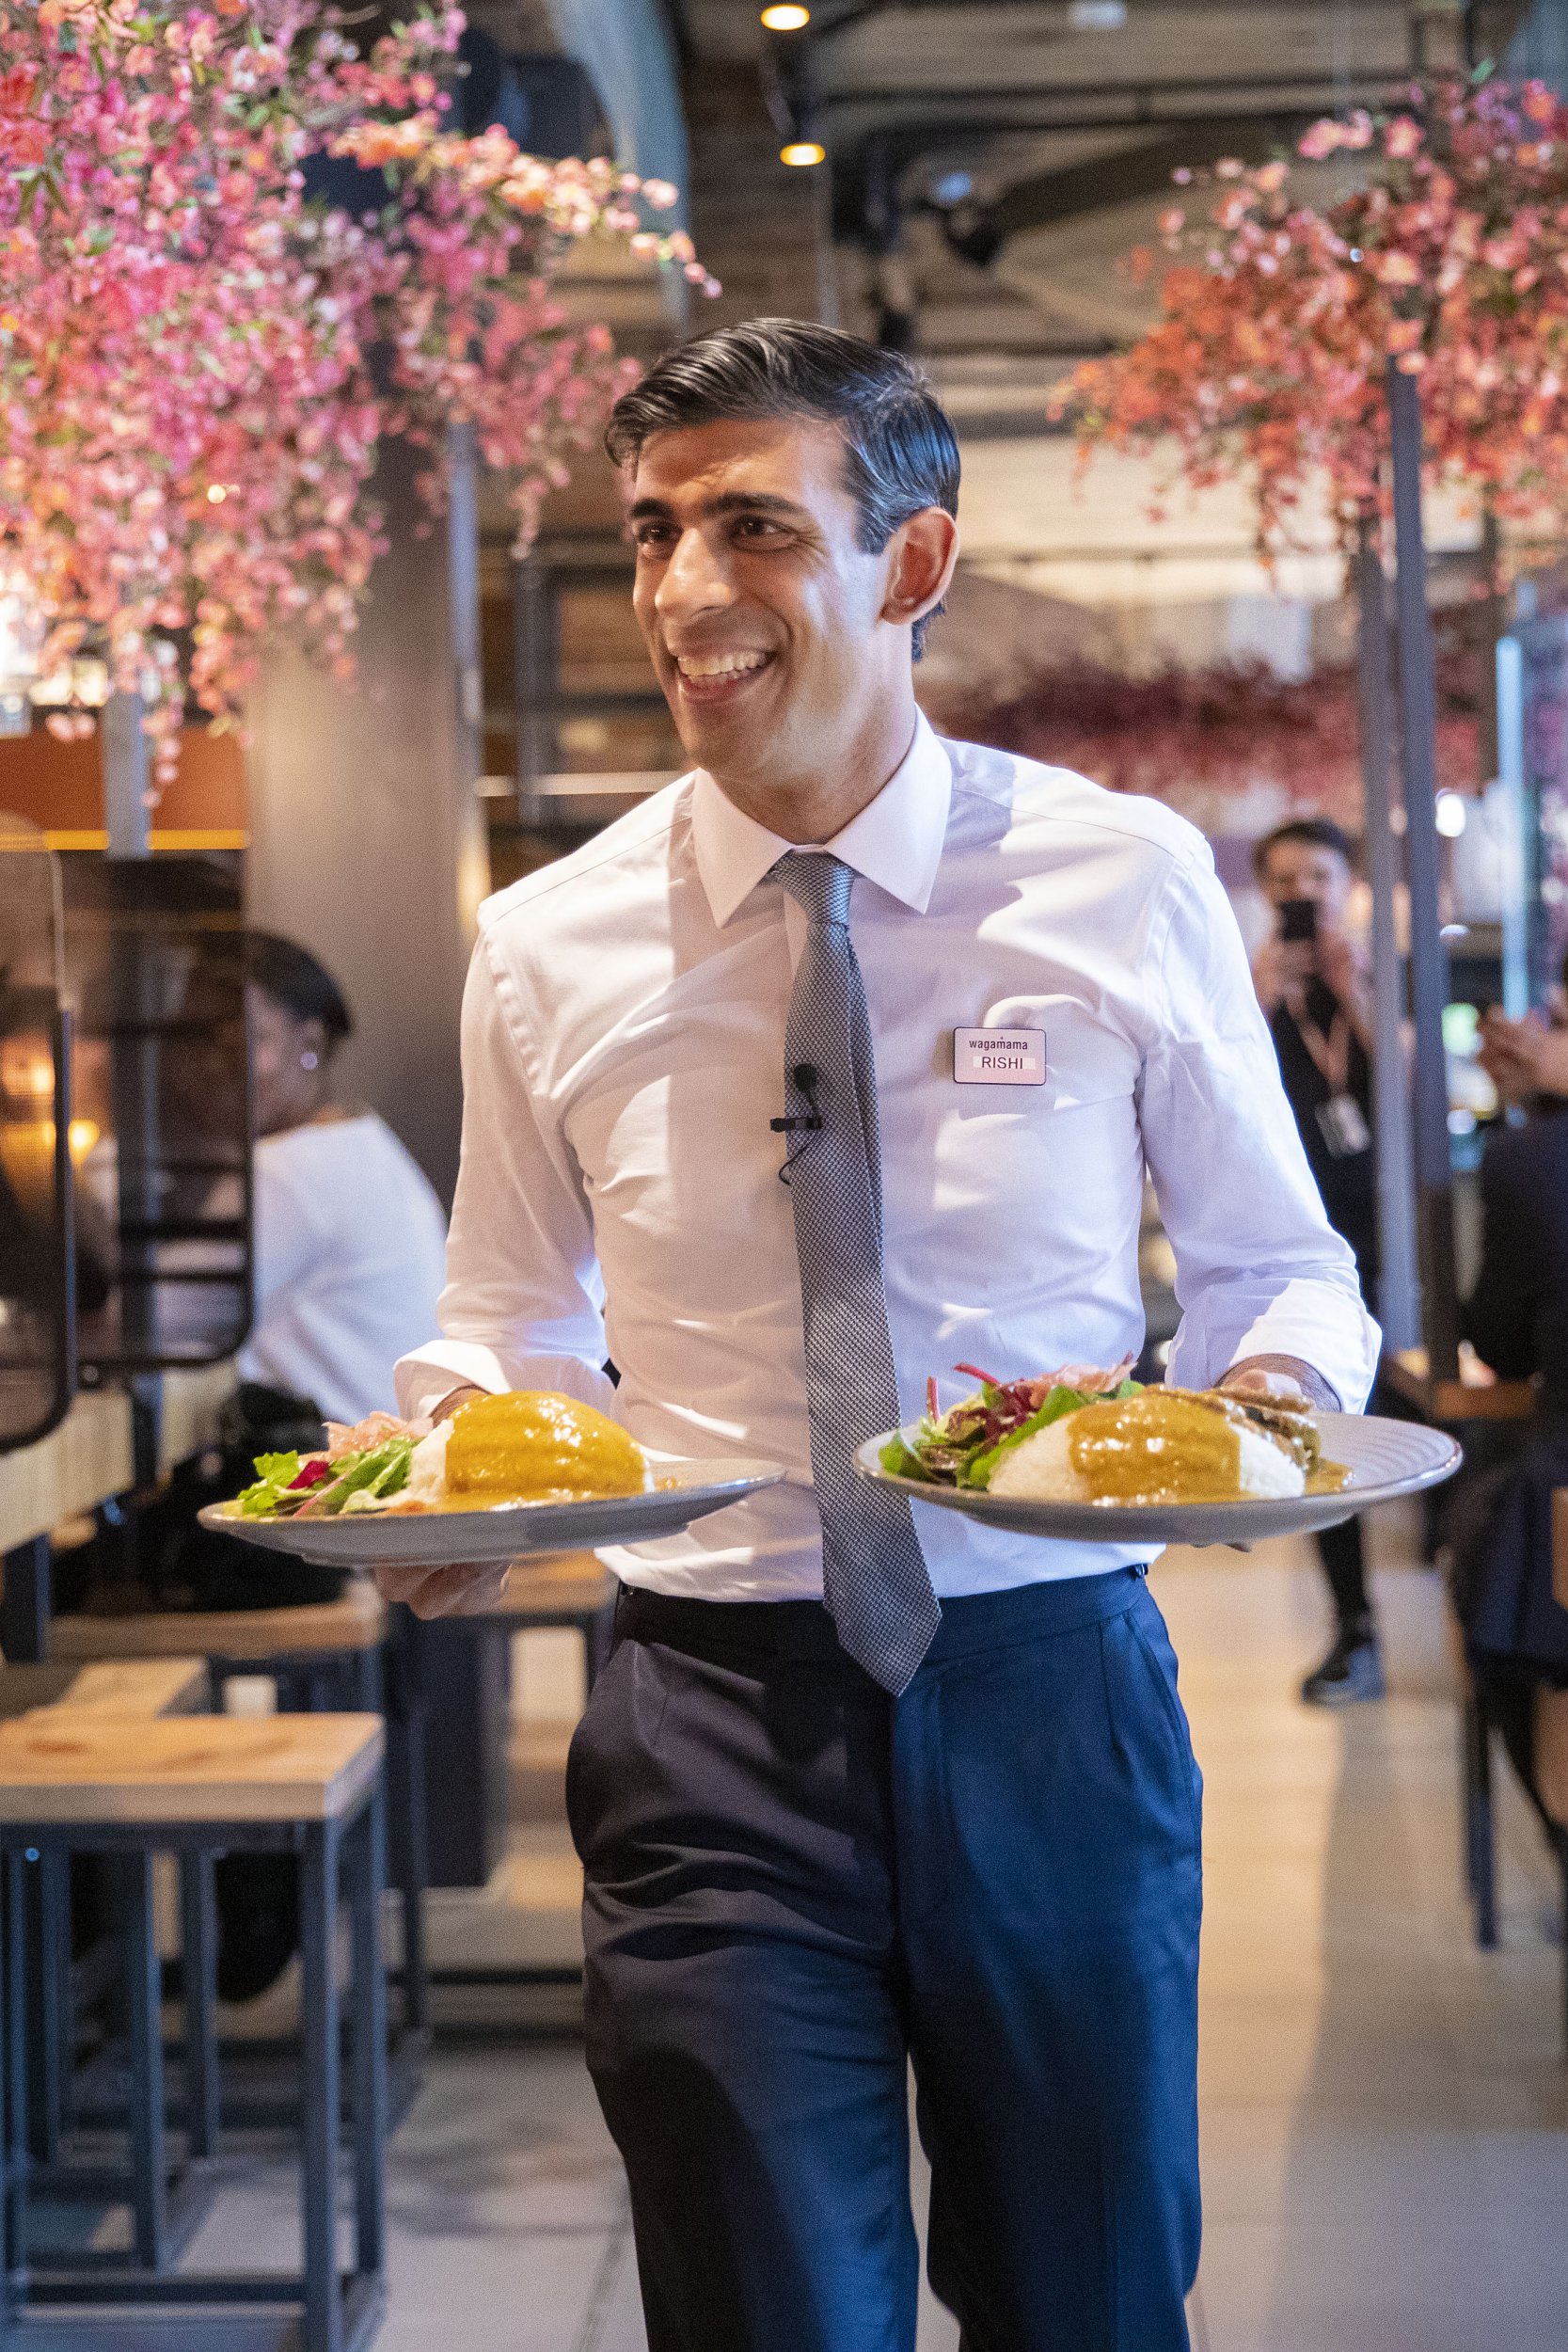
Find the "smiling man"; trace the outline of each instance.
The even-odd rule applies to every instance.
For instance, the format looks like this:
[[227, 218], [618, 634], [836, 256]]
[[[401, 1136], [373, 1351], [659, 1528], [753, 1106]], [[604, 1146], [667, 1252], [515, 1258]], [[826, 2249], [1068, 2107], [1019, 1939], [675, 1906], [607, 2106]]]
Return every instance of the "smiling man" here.
[[[919, 1408], [927, 1376], [967, 1358], [1010, 1375], [1119, 1359], [1142, 1341], [1136, 1247], [1145, 1169], [1153, 1175], [1180, 1268], [1175, 1379], [1298, 1384], [1321, 1403], [1360, 1407], [1376, 1350], [1348, 1249], [1327, 1227], [1285, 1101], [1238, 935], [1202, 839], [1162, 807], [934, 735], [914, 705], [911, 660], [953, 576], [958, 462], [951, 425], [908, 361], [819, 326], [768, 320], [707, 336], [668, 356], [616, 408], [609, 436], [637, 552], [636, 612], [694, 771], [584, 848], [487, 905], [465, 1011], [465, 1137], [439, 1339], [401, 1368], [404, 1411], [448, 1411], [473, 1389], [561, 1388], [615, 1413], [642, 1443], [680, 1455], [771, 1455], [789, 1483], [664, 1541], [619, 1554], [618, 1642], [572, 1747], [567, 1803], [584, 1866], [588, 2063], [627, 2169], [651, 2352], [912, 2352], [917, 2297], [905, 2084], [911, 2060], [932, 2178], [929, 2272], [972, 2352], [1180, 2352], [1198, 2240], [1196, 2082], [1200, 1794], [1168, 1642], [1135, 1549], [1025, 1540], [857, 1481], [854, 1446]], [[428, 1614], [492, 1601], [493, 1570], [386, 1573], [385, 1589]]]

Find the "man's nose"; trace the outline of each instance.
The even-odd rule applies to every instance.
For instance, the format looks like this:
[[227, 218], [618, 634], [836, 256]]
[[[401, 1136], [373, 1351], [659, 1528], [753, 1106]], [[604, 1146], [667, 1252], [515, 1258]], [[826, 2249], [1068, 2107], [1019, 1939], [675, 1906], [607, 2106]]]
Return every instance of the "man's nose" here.
[[661, 619], [672, 620], [726, 608], [732, 597], [732, 586], [721, 556], [700, 530], [684, 531], [664, 568], [656, 595], [656, 608]]

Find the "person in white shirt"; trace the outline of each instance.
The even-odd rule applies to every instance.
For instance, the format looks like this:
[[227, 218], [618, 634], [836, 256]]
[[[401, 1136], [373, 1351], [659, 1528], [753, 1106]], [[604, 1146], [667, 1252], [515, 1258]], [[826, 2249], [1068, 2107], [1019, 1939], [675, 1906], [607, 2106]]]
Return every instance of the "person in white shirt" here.
[[242, 1379], [313, 1401], [322, 1417], [349, 1423], [395, 1406], [394, 1365], [431, 1329], [444, 1279], [445, 1220], [438, 1199], [417, 1163], [387, 1124], [372, 1112], [345, 1107], [334, 1099], [332, 1068], [335, 1053], [353, 1029], [350, 1012], [332, 976], [303, 947], [274, 933], [247, 933], [247, 998], [254, 1072], [256, 1310], [253, 1328], [238, 1361]]
[[[1376, 1359], [1349, 1250], [1327, 1227], [1280, 1084], [1240, 939], [1202, 839], [1165, 809], [933, 733], [915, 708], [911, 663], [957, 560], [958, 444], [934, 394], [909, 361], [818, 326], [762, 320], [671, 353], [617, 406], [607, 443], [626, 484], [639, 620], [694, 772], [484, 909], [464, 1015], [465, 1131], [440, 1333], [399, 1368], [404, 1412], [451, 1412], [472, 1390], [562, 1389], [607, 1408], [655, 1450], [773, 1456], [789, 1482], [679, 1536], [618, 1553], [617, 1645], [573, 1743], [567, 1805], [585, 1868], [587, 2058], [628, 2173], [650, 2352], [911, 2352], [917, 2248], [908, 2199], [907, 2065], [933, 2173], [928, 2266], [972, 2352], [1179, 2352], [1199, 2236], [1195, 2065], [1200, 1789], [1164, 1626], [1131, 1548], [1035, 1543], [856, 1484], [847, 1449], [921, 1406], [927, 1376], [968, 1359], [1006, 1376], [1135, 1351], [1142, 1332], [1136, 1259], [1144, 1170], [1151, 1171], [1180, 1270], [1173, 1379], [1291, 1389], [1358, 1410]], [[489, 1605], [496, 1570], [383, 1570], [383, 1589], [426, 1614]], [[975, 1083], [969, 1028], [1030, 1037], [1038, 1084]]]

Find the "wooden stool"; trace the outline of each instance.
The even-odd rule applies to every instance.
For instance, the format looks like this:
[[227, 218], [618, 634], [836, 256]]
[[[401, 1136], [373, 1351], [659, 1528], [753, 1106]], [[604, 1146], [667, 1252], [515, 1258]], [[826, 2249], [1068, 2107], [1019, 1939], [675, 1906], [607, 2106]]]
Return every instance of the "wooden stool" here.
[[427, 1874], [422, 1724], [396, 1643], [389, 1645], [389, 1613], [372, 1581], [356, 1578], [338, 1599], [257, 1611], [176, 1612], [117, 1616], [71, 1615], [55, 1619], [50, 1639], [51, 1660], [147, 1661], [193, 1650], [205, 1657], [219, 1691], [235, 1675], [268, 1674], [308, 1711], [337, 1706], [388, 1714], [388, 1780], [392, 1815], [392, 1882], [400, 1894], [404, 1938], [402, 2029], [410, 2042], [423, 2037], [429, 2025], [424, 1907]]
[[[55, 1852], [38, 1861], [36, 1901], [27, 1901], [21, 1930], [28, 1939], [29, 1972], [38, 1992], [31, 2018], [29, 2142], [34, 2156], [46, 2166], [57, 2163], [69, 2114], [74, 2026], [74, 1980], [71, 1947], [69, 1875], [66, 1856]], [[45, 1708], [145, 1722], [163, 1716], [206, 1712], [211, 1701], [207, 1664], [198, 1657], [166, 1657], [134, 1662], [0, 1664], [0, 1718], [17, 1717]], [[191, 2153], [212, 2154], [215, 2138], [214, 2091], [206, 2075], [207, 2039], [192, 2034], [190, 2051], [192, 2122]], [[189, 1868], [182, 1875], [186, 1940], [199, 1952], [212, 1931], [210, 1904], [203, 1909]]]
[[[55, 1709], [0, 1724], [0, 1845], [14, 1902], [27, 1851], [111, 1853], [124, 1857], [141, 1958], [132, 1987], [136, 2270], [113, 2275], [100, 2268], [27, 2270], [28, 2158], [17, 2118], [24, 2111], [26, 1981], [16, 1934], [8, 1936], [4, 1971], [5, 2064], [10, 2090], [4, 2174], [6, 2245], [0, 2337], [28, 2305], [108, 2305], [121, 2321], [132, 2310], [293, 2302], [302, 2310], [301, 2352], [356, 2352], [372, 2335], [384, 2300], [383, 2161], [386, 2134], [386, 2026], [379, 1915], [383, 1869], [382, 1722], [373, 1715], [292, 1714], [261, 1719], [204, 1718], [135, 1723], [84, 1710]], [[303, 2276], [159, 2274], [167, 2258], [159, 1970], [151, 1931], [151, 1859], [158, 1850], [201, 1856], [238, 1849], [291, 1851], [299, 1856], [302, 1924], [302, 2146]], [[356, 2211], [356, 2265], [340, 2278], [336, 2247], [337, 2172], [341, 2103], [339, 2010], [334, 1930], [341, 1864], [350, 1875]]]

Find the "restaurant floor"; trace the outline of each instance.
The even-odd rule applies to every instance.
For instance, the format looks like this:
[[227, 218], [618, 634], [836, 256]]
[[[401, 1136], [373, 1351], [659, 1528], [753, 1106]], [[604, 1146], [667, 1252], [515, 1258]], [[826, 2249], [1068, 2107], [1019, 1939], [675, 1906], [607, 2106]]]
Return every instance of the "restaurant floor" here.
[[[1334, 1716], [1303, 1708], [1292, 1693], [1323, 1634], [1323, 1598], [1306, 1546], [1166, 1556], [1153, 1581], [1173, 1629], [1207, 1789], [1207, 1901], [1200, 2081], [1208, 2226], [1192, 2324], [1195, 2352], [1561, 2352], [1568, 2329], [1568, 2075], [1560, 2058], [1553, 1879], [1530, 1819], [1510, 1785], [1501, 1797], [1503, 1948], [1478, 1954], [1459, 1891], [1454, 1714], [1438, 1583], [1412, 1554], [1412, 1521], [1394, 1514], [1372, 1535], [1392, 1691], [1387, 1703]], [[640, 2352], [643, 2344], [624, 2185], [573, 2042], [440, 2045], [390, 2149], [391, 2296], [377, 2352]], [[563, 1725], [520, 1725], [514, 1854], [484, 1897], [437, 1899], [437, 1952], [560, 1954], [571, 1948], [576, 1878], [557, 1800]], [[237, 2153], [188, 2261], [285, 2262], [293, 2249], [293, 2178], [284, 2162]], [[923, 2312], [919, 2352], [955, 2352], [957, 2328], [931, 2304]], [[181, 2339], [166, 2328], [116, 2331], [120, 2352], [152, 2352]]]

